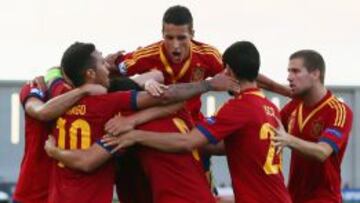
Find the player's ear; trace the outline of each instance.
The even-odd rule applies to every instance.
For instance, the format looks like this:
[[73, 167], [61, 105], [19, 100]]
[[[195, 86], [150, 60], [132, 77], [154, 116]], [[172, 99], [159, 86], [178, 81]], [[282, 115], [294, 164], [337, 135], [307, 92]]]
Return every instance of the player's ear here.
[[94, 69], [90, 68], [86, 70], [85, 73], [85, 78], [88, 80], [95, 80], [96, 76], [96, 73]]
[[320, 70], [316, 69], [317, 70], [314, 70], [311, 72], [310, 73], [312, 77], [316, 80], [321, 80], [320, 77], [321, 73], [320, 75]]
[[225, 75], [232, 77], [236, 77], [235, 76], [233, 72], [227, 63], [226, 65], [225, 63], [224, 70]]

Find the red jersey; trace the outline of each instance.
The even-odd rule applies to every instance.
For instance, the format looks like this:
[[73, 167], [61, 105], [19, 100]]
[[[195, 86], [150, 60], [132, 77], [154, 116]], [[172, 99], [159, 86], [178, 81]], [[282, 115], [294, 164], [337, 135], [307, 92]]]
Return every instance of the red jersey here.
[[[153, 199], [153, 203], [214, 203], [215, 200], [211, 192], [209, 184], [203, 171], [198, 152], [194, 151], [191, 153], [169, 153], [146, 147], [139, 147], [138, 152], [139, 158], [149, 180], [152, 191]], [[178, 114], [151, 121], [136, 128], [147, 131], [166, 132], [177, 132], [186, 133], [189, 131], [188, 126], [193, 126], [190, 124], [185, 122]]]
[[290, 175], [288, 188], [292, 198], [295, 203], [300, 203], [316, 201], [318, 203], [342, 202], [341, 197], [341, 164], [347, 144], [352, 124], [352, 111], [347, 105], [340, 101], [329, 91], [328, 91], [325, 97], [315, 105], [310, 107], [304, 106], [302, 101], [295, 99], [290, 102], [282, 109], [281, 113], [282, 121], [290, 134], [307, 141], [314, 142], [327, 142], [333, 149], [332, 155], [323, 162], [316, 161], [305, 157], [295, 151], [292, 151], [290, 170]]
[[[147, 72], [153, 69], [157, 69], [163, 72], [165, 80], [165, 84], [182, 83], [194, 82], [204, 80], [205, 78], [213, 76], [223, 70], [222, 60], [218, 50], [208, 45], [196, 41], [192, 41], [190, 55], [183, 63], [173, 65], [167, 56], [163, 41], [161, 41], [128, 54], [124, 57], [117, 60], [119, 70], [122, 75], [132, 75]], [[201, 105], [200, 96], [198, 96], [188, 101], [188, 111], [192, 113], [192, 118], [196, 121], [202, 117], [200, 110]]]
[[[51, 163], [51, 159], [49, 158], [44, 150], [44, 145], [48, 135], [50, 132], [47, 123], [34, 119], [25, 113], [25, 146], [23, 158], [21, 164], [18, 181], [16, 187], [14, 194], [14, 200], [26, 203], [46, 203], [48, 199], [49, 179], [49, 174]], [[27, 84], [21, 88], [20, 95], [20, 100], [24, 108], [28, 98], [34, 97], [44, 102], [47, 101], [46, 100], [40, 91], [36, 88], [32, 88]]]
[[266, 202], [287, 203], [291, 202], [290, 197], [287, 191], [282, 173], [281, 158], [275, 154], [275, 149], [271, 144], [271, 139], [274, 135], [271, 127], [277, 127], [277, 123], [276, 119], [279, 115], [277, 108], [257, 89], [249, 89], [242, 92], [236, 98], [228, 100], [215, 116], [201, 122], [197, 126], [198, 129], [212, 144], [224, 139], [224, 140], [231, 178], [236, 202], [253, 203], [257, 202], [262, 203]]
[[[107, 121], [111, 118], [118, 112], [125, 110], [136, 109], [136, 91], [130, 92], [119, 92], [96, 96], [87, 96], [82, 99], [58, 119], [53, 134], [57, 141], [57, 146], [62, 149], [87, 149], [94, 143], [100, 140], [105, 133], [103, 127]], [[49, 201], [53, 203], [59, 202], [63, 203], [84, 202], [90, 203], [107, 202], [112, 202], [113, 194], [113, 187], [115, 179], [115, 174], [113, 162], [109, 161], [92, 173], [86, 173], [66, 168], [62, 163], [54, 163], [50, 188]], [[53, 88], [54, 91], [58, 88]]]

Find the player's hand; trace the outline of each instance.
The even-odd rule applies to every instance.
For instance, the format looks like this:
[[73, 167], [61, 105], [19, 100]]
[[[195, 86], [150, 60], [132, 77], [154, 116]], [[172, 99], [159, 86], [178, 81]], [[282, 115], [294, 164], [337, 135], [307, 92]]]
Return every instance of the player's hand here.
[[85, 92], [85, 94], [90, 95], [100, 95], [105, 94], [107, 93], [107, 89], [103, 86], [98, 84], [85, 84], [81, 86], [80, 89], [81, 90]]
[[210, 86], [212, 91], [231, 91], [237, 93], [241, 92], [240, 91], [240, 86], [237, 80], [227, 75], [223, 72], [221, 73], [219, 73], [212, 78], [208, 80]]
[[105, 57], [105, 61], [109, 64], [108, 69], [112, 72], [117, 72], [118, 70], [117, 71], [117, 66], [115, 62], [116, 62], [117, 58], [118, 58], [124, 55], [125, 51], [123, 50], [121, 50], [115, 53], [110, 54]]
[[129, 131], [134, 129], [134, 121], [129, 118], [125, 117], [122, 116], [121, 113], [118, 113], [118, 114], [109, 120], [105, 125], [105, 131], [109, 134], [107, 135], [115, 136]]
[[47, 91], [47, 87], [43, 76], [39, 76], [35, 77], [31, 82], [30, 80], [30, 86], [31, 88], [35, 88], [35, 87], [39, 89], [43, 92], [46, 92]]
[[165, 89], [168, 89], [168, 86], [165, 85], [160, 83], [153, 79], [150, 79], [146, 81], [144, 85], [144, 89], [151, 95], [157, 97], [161, 96], [164, 92]]
[[279, 119], [277, 117], [276, 119], [278, 124], [278, 128], [273, 128], [271, 129], [275, 132], [275, 136], [270, 139], [274, 142], [272, 143], [276, 148], [276, 154], [280, 154], [282, 151], [284, 147], [289, 146], [292, 140], [292, 135], [288, 134], [285, 129], [283, 125]]
[[105, 147], [110, 146], [114, 147], [113, 148], [111, 152], [111, 153], [115, 153], [116, 151], [124, 149], [133, 145], [136, 144], [136, 140], [135, 138], [136, 134], [136, 130], [131, 130], [133, 131], [130, 131], [117, 137], [106, 135], [102, 138], [101, 142], [105, 144], [104, 145]]
[[53, 157], [53, 155], [57, 149], [55, 139], [52, 135], [49, 135], [47, 140], [45, 142], [44, 148], [46, 152], [49, 157]]

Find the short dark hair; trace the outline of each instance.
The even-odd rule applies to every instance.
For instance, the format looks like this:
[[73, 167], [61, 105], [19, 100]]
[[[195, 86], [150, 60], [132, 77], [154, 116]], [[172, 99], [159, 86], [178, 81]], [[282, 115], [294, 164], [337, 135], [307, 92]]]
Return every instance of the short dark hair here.
[[141, 91], [143, 90], [135, 81], [129, 78], [125, 77], [118, 77], [116, 78], [112, 78], [110, 81], [110, 85], [108, 89], [109, 92], [122, 91], [134, 90]]
[[85, 75], [84, 75], [86, 71], [87, 70], [91, 68], [95, 68], [95, 64], [96, 62], [93, 56], [91, 55], [96, 49], [94, 44], [90, 43], [75, 42], [68, 48], [67, 48], [62, 57], [61, 61], [61, 65], [62, 69], [65, 74], [71, 81], [75, 87], [82, 86], [85, 82]]
[[291, 55], [289, 59], [291, 60], [297, 58], [302, 58], [305, 68], [310, 72], [317, 70], [319, 70], [320, 74], [320, 80], [324, 85], [325, 71], [325, 62], [321, 54], [314, 50], [299, 50]]
[[177, 5], [169, 8], [168, 8], [164, 14], [163, 19], [163, 27], [165, 23], [166, 24], [183, 25], [189, 25], [190, 32], [193, 28], [193, 18], [191, 13], [189, 9], [186, 7], [178, 5]]
[[260, 64], [260, 56], [258, 51], [254, 44], [250, 42], [246, 41], [240, 41], [236, 42], [226, 49], [223, 55], [223, 60], [224, 64], [228, 64], [230, 68], [234, 73], [238, 79], [244, 79], [249, 81], [253, 81], [257, 78], [259, 70]]

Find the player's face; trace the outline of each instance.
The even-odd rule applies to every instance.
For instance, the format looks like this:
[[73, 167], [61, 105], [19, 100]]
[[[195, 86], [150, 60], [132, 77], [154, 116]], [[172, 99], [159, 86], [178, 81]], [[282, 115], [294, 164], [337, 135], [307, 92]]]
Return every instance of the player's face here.
[[190, 52], [191, 40], [193, 36], [192, 32], [189, 27], [189, 25], [182, 25], [166, 24], [166, 22], [163, 26], [163, 37], [167, 54], [167, 55], [173, 63], [180, 63], [184, 61], [189, 55]]
[[301, 96], [303, 95], [313, 86], [314, 80], [313, 74], [308, 71], [304, 65], [304, 62], [302, 58], [295, 58], [289, 61], [288, 74], [288, 79], [292, 94], [295, 96]]
[[109, 81], [109, 73], [108, 68], [109, 64], [107, 63], [102, 55], [102, 53], [96, 50], [92, 54], [96, 61], [96, 67], [95, 71], [96, 75], [95, 81], [97, 85], [98, 84], [105, 86], [103, 87], [109, 87], [110, 82]]

